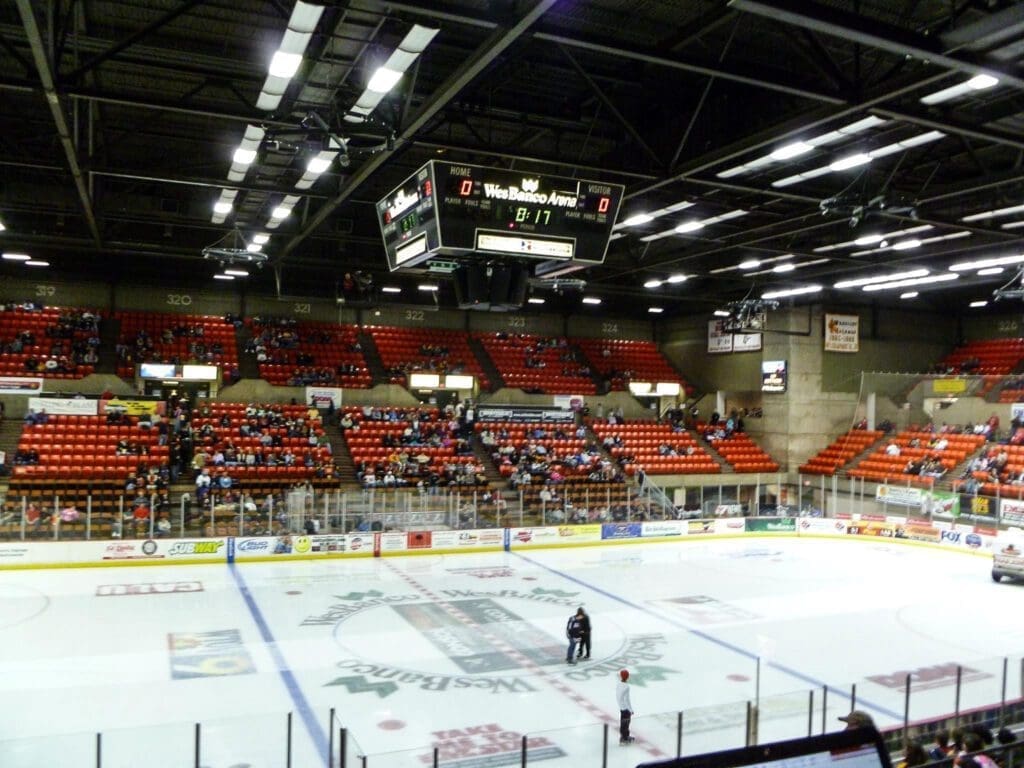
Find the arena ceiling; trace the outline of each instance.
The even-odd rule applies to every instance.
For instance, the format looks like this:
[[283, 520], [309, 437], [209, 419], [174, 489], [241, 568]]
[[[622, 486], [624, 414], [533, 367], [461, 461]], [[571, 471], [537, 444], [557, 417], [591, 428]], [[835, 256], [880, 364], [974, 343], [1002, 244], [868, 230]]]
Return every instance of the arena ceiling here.
[[[0, 7], [0, 248], [51, 262], [47, 275], [200, 285], [217, 271], [202, 249], [234, 231], [269, 234], [267, 267], [231, 285], [286, 295], [336, 295], [342, 274], [361, 269], [403, 293], [384, 296], [392, 302], [430, 302], [418, 275], [388, 275], [373, 203], [431, 158], [623, 183], [626, 197], [606, 262], [578, 276], [617, 313], [663, 307], [663, 317], [711, 312], [728, 301], [811, 285], [821, 289], [782, 301], [917, 306], [959, 313], [992, 311], [968, 307], [1003, 285], [1019, 285], [1014, 259], [1024, 252], [1024, 70], [1024, 4], [976, 0], [586, 0], [339, 0], [323, 3], [297, 72], [282, 81], [268, 80], [268, 68], [296, 8], [293, 0], [10, 0]], [[375, 71], [417, 25], [438, 31], [366, 122], [347, 122]], [[332, 148], [329, 136], [345, 138], [350, 162], [303, 180], [310, 157]], [[895, 273], [934, 282], [874, 291], [835, 283]], [[249, 127], [258, 128], [255, 161], [232, 171], [233, 157]], [[569, 291], [544, 307], [578, 311], [580, 297]], [[292, 212], [275, 230], [265, 229], [272, 210], [284, 203]], [[0, 275], [45, 274], [5, 260]], [[621, 226], [627, 219], [666, 210], [645, 223]], [[230, 214], [214, 214], [217, 201], [231, 201]], [[453, 303], [442, 279], [441, 304]]]

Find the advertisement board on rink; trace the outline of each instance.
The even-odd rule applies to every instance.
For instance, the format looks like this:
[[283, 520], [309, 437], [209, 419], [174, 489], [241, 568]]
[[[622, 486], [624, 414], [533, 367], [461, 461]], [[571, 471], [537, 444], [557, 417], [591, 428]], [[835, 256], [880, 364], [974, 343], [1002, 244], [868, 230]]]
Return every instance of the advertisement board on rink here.
[[826, 535], [831, 535], [842, 536], [846, 534], [847, 521], [839, 519], [831, 518], [801, 517], [798, 522], [797, 527], [800, 534]]
[[[234, 538], [230, 542], [233, 548], [229, 558], [235, 560], [275, 558], [333, 556], [363, 550], [373, 552], [373, 534], [360, 535], [348, 534], [326, 535], [291, 535], [244, 538]], [[358, 545], [354, 550], [353, 543]]]
[[1008, 499], [1005, 498], [1000, 501], [999, 513], [1001, 522], [1008, 525], [1019, 526], [1024, 526], [1024, 500]]

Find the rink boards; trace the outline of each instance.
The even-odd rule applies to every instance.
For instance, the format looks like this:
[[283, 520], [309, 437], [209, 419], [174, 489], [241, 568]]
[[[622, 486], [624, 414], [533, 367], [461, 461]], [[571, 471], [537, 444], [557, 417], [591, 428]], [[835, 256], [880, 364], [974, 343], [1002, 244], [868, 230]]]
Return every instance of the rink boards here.
[[964, 523], [879, 515], [850, 515], [836, 518], [788, 517], [726, 518], [527, 527], [495, 529], [414, 531], [256, 537], [82, 541], [21, 541], [0, 543], [0, 569], [127, 566], [268, 561], [474, 552], [609, 545], [647, 541], [690, 540], [744, 536], [821, 537], [894, 541], [991, 556], [1000, 532], [996, 528]]

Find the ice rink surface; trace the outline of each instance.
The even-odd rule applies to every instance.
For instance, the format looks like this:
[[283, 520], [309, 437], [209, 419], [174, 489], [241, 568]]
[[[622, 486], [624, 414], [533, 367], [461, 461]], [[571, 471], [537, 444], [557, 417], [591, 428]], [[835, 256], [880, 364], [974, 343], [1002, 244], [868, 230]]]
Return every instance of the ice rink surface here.
[[[288, 712], [292, 712], [294, 766], [326, 766], [330, 730], [348, 729], [348, 755], [369, 754], [368, 766], [428, 765], [437, 744], [441, 763], [465, 768], [518, 764], [522, 733], [530, 735], [529, 760], [546, 766], [600, 764], [604, 722], [610, 723], [611, 767], [676, 754], [678, 711], [683, 711], [684, 754], [743, 745], [748, 701], [759, 703], [759, 741], [769, 741], [839, 727], [855, 682], [858, 707], [870, 711], [881, 726], [902, 722], [906, 674], [914, 673], [911, 720], [954, 711], [956, 664], [963, 665], [961, 709], [1000, 702], [1004, 657], [1009, 657], [1010, 697], [1018, 697], [1024, 625], [1020, 618], [1021, 585], [992, 583], [987, 559], [895, 543], [761, 538], [464, 555], [256, 563], [236, 566], [132, 567], [0, 572], [0, 764], [6, 768], [55, 764], [72, 767], [96, 765], [96, 732], [102, 731], [102, 766], [193, 766], [196, 723], [200, 723], [201, 764], [210, 768], [284, 765]], [[565, 621], [580, 605], [593, 617], [593, 658], [566, 665]], [[621, 667], [631, 670], [635, 746], [618, 747], [615, 685]]]

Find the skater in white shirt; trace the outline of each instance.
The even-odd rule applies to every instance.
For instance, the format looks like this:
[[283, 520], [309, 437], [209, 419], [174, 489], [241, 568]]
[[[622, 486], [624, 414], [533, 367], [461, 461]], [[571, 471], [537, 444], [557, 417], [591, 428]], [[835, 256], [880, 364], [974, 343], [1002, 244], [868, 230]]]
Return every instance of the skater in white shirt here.
[[620, 712], [620, 745], [632, 743], [635, 739], [630, 736], [630, 728], [631, 718], [633, 713], [630, 698], [630, 687], [628, 682], [629, 674], [628, 670], [624, 669], [620, 671], [620, 681], [617, 685], [616, 690], [617, 701]]

